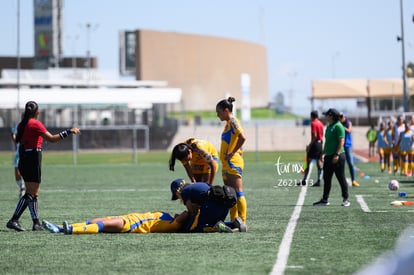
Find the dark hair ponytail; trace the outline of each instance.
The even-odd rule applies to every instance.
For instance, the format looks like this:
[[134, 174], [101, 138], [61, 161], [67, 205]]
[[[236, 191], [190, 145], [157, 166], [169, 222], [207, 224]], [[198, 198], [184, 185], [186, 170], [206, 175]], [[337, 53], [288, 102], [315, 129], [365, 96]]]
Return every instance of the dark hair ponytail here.
[[216, 108], [219, 108], [223, 110], [227, 108], [228, 108], [231, 113], [233, 110], [233, 104], [231, 103], [235, 102], [235, 98], [233, 97], [229, 97], [226, 99], [224, 99], [218, 102], [216, 106]]
[[186, 157], [188, 156], [190, 148], [187, 144], [183, 143], [178, 143], [173, 149], [169, 162], [169, 167], [170, 171], [174, 171], [175, 161], [175, 159], [179, 159], [181, 161]]
[[18, 126], [16, 138], [16, 143], [20, 143], [24, 130], [30, 118], [31, 118], [35, 117], [36, 113], [38, 110], [38, 105], [37, 103], [33, 101], [28, 101], [25, 106], [25, 110], [21, 121]]

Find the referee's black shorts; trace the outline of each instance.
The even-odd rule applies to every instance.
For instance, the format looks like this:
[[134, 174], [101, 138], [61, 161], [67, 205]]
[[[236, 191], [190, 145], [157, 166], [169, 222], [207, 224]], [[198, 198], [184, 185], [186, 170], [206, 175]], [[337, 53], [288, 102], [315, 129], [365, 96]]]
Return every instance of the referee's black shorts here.
[[25, 151], [21, 150], [20, 153], [20, 157], [18, 166], [21, 174], [25, 182], [34, 182], [41, 183], [41, 172], [42, 156], [42, 152], [40, 151], [35, 150], [31, 151]]
[[323, 145], [321, 140], [314, 142], [309, 149], [308, 156], [308, 158], [313, 159], [317, 159], [321, 158], [323, 151]]

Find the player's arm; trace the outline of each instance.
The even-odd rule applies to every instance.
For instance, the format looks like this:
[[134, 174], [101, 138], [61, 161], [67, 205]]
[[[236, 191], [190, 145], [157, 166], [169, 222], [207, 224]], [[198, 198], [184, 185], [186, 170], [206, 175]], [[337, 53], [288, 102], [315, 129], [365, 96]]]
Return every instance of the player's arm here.
[[242, 132], [240, 132], [238, 136], [237, 142], [235, 146], [232, 151], [227, 153], [227, 160], [231, 159], [232, 156], [242, 147], [246, 140], [246, 137], [244, 133]]
[[174, 218], [174, 221], [181, 225], [185, 223], [186, 223], [190, 216], [188, 212], [189, 211], [184, 211], [180, 214], [176, 214]]
[[191, 202], [191, 200], [187, 200], [185, 203], [185, 205], [188, 211], [188, 215], [191, 217], [195, 215], [196, 215], [197, 212], [200, 207], [200, 205], [195, 203]]
[[189, 178], [191, 182], [196, 182], [194, 175], [193, 175], [191, 167], [188, 162], [182, 162], [183, 165]]
[[352, 122], [348, 120], [348, 127], [343, 126], [345, 127], [344, 128], [347, 133], [351, 133], [352, 129]]
[[77, 128], [69, 128], [71, 129], [67, 129], [57, 134], [52, 134], [48, 131], [42, 133], [42, 137], [46, 140], [53, 143], [60, 141], [65, 138], [69, 136], [71, 134], [79, 134], [80, 132], [81, 131]]

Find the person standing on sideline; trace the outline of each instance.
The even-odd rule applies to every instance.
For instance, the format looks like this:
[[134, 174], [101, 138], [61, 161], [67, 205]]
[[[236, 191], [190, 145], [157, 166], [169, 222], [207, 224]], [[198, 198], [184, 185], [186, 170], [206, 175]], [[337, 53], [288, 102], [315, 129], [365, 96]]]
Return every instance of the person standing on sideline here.
[[213, 185], [216, 174], [218, 170], [218, 152], [214, 145], [210, 142], [205, 140], [201, 140], [193, 138], [190, 138], [185, 141], [174, 146], [169, 162], [169, 167], [170, 171], [174, 171], [175, 161], [177, 159], [182, 163], [192, 183], [193, 182], [206, 182], [210, 185]]
[[398, 144], [398, 143], [401, 133], [405, 131], [405, 127], [404, 120], [402, 115], [401, 115], [397, 117], [397, 121], [394, 125], [393, 136], [393, 169], [394, 175], [402, 166], [402, 161], [400, 158], [400, 148]]
[[19, 199], [24, 196], [26, 190], [25, 183], [22, 177], [18, 167], [19, 157], [19, 150], [20, 144], [16, 142], [17, 129], [18, 125], [18, 124], [13, 127], [12, 126], [11, 137], [13, 142], [15, 146], [14, 168], [15, 181], [19, 188]]
[[[387, 148], [389, 148], [389, 142], [387, 138], [387, 131], [385, 122], [381, 122], [380, 125], [380, 129], [378, 130], [377, 137], [377, 147], [379, 158], [380, 168], [381, 172], [384, 172], [386, 165], [387, 157], [389, 161], [389, 151], [387, 151]], [[388, 169], [389, 167], [389, 162], [388, 163]], [[388, 156], [385, 155], [388, 154]]]
[[18, 220], [28, 206], [33, 223], [32, 231], [38, 231], [45, 230], [39, 222], [38, 209], [38, 203], [37, 199], [40, 190], [41, 176], [42, 148], [43, 138], [52, 143], [60, 141], [72, 134], [79, 134], [80, 130], [76, 128], [67, 129], [57, 134], [52, 135], [38, 119], [39, 113], [38, 104], [33, 101], [28, 101], [25, 106], [25, 110], [21, 122], [19, 123], [15, 142], [20, 143], [19, 157], [20, 157], [18, 167], [24, 179], [26, 187], [26, 193], [18, 202], [14, 213], [12, 217], [7, 223], [7, 228], [19, 231], [25, 230], [20, 224]]
[[367, 131], [366, 136], [369, 143], [369, 157], [371, 157], [375, 156], [375, 145], [377, 138], [377, 132], [374, 126], [375, 125], [371, 125], [370, 129]]
[[307, 155], [306, 160], [306, 168], [304, 171], [304, 176], [301, 184], [305, 186], [308, 182], [308, 178], [310, 173], [310, 165], [313, 160], [315, 160], [317, 167], [317, 181], [311, 186], [320, 186], [320, 182], [322, 174], [322, 164], [323, 142], [323, 137], [324, 125], [318, 118], [318, 111], [315, 110], [310, 113], [311, 123], [311, 142], [307, 145], [306, 150]]
[[232, 96], [227, 99], [224, 99], [218, 102], [216, 106], [216, 112], [219, 119], [226, 122], [221, 138], [220, 157], [222, 165], [222, 175], [224, 184], [234, 188], [237, 195], [237, 202], [235, 206], [230, 209], [230, 216], [231, 220], [235, 220], [239, 216], [246, 224], [247, 210], [247, 205], [243, 189], [242, 173], [244, 168], [243, 151], [242, 147], [246, 140], [246, 136], [240, 123], [237, 118], [233, 116], [233, 103], [235, 100]]
[[391, 119], [388, 123], [388, 127], [386, 130], [386, 138], [388, 142], [387, 146], [388, 147], [384, 148], [384, 153], [385, 165], [386, 165], [388, 170], [388, 174], [390, 174], [392, 173], [391, 164], [391, 156], [393, 153], [393, 142], [394, 128], [394, 124], [392, 120]]
[[352, 186], [357, 187], [359, 186], [359, 184], [355, 179], [355, 169], [353, 160], [352, 139], [352, 122], [347, 118], [345, 113], [341, 111], [340, 116], [340, 120], [345, 130], [345, 135], [344, 146], [346, 161], [348, 165], [352, 183]]
[[411, 176], [412, 174], [412, 153], [411, 155], [414, 138], [414, 135], [409, 126], [409, 122], [407, 119], [404, 123], [405, 127], [405, 131], [401, 133], [399, 138], [398, 145], [400, 149], [401, 172], [402, 175]]
[[330, 204], [328, 200], [332, 184], [332, 178], [334, 173], [340, 185], [343, 200], [341, 205], [346, 207], [350, 206], [348, 188], [347, 182], [346, 181], [344, 169], [345, 165], [344, 142], [345, 136], [345, 129], [340, 121], [340, 114], [336, 109], [332, 108], [323, 113], [326, 117], [328, 125], [325, 131], [324, 161], [323, 168], [323, 175], [324, 183], [323, 196], [320, 201], [313, 203], [314, 206], [327, 206]]

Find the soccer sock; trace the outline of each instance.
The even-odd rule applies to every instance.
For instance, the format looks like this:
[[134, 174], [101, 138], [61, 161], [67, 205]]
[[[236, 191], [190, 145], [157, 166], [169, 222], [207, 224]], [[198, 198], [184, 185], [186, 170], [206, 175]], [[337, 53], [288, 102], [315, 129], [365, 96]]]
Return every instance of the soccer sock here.
[[235, 219], [238, 215], [238, 207], [237, 202], [232, 208], [231, 206], [229, 213], [230, 211], [230, 219], [231, 221], [235, 220]]
[[384, 160], [380, 160], [380, 166], [382, 172], [385, 168]]
[[403, 169], [402, 173], [404, 174], [408, 172], [408, 163], [405, 159], [403, 165]]
[[16, 180], [16, 183], [20, 189], [25, 189], [25, 184], [23, 179], [22, 178], [18, 180]]
[[323, 172], [322, 168], [320, 168], [318, 167], [317, 173], [318, 173], [317, 177], [317, 181], [320, 181], [322, 177], [322, 170]]
[[33, 222], [38, 224], [39, 223], [38, 216], [38, 206], [37, 197], [32, 195], [28, 194], [29, 200], [28, 204], [32, 220], [33, 220]]
[[94, 234], [103, 232], [104, 226], [103, 222], [99, 222], [95, 223], [86, 225], [85, 223], [71, 224], [72, 228], [72, 234]]
[[29, 194], [25, 194], [24, 196], [20, 198], [18, 202], [14, 213], [12, 219], [14, 220], [18, 220], [27, 207], [29, 203]]
[[238, 216], [242, 219], [244, 223], [246, 223], [247, 211], [247, 203], [243, 192], [237, 192], [237, 204]]

